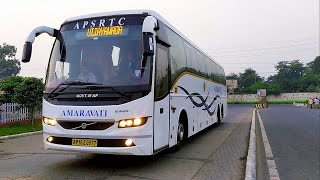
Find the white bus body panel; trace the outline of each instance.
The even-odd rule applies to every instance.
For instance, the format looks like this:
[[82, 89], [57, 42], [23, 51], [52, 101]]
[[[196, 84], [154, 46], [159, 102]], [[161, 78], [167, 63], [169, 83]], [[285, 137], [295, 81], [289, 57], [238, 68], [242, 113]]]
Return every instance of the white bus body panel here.
[[[164, 148], [168, 146], [169, 144], [169, 117], [170, 112], [169, 103], [169, 96], [168, 94], [165, 98], [160, 101], [155, 102], [154, 111], [154, 150], [156, 151]], [[162, 109], [162, 113], [160, 112], [161, 110], [159, 109]]]
[[[190, 73], [185, 73], [179, 77], [172, 90], [171, 97], [170, 106], [176, 108], [175, 112], [171, 111], [170, 119], [171, 129], [176, 129], [178, 124], [180, 114], [182, 110], [186, 111], [188, 119], [188, 137], [189, 137], [217, 122], [217, 118], [218, 106], [219, 106], [221, 112], [223, 106], [223, 117], [227, 112], [227, 106], [226, 102], [227, 92], [226, 87], [222, 85], [199, 77]], [[174, 92], [176, 87], [179, 93], [174, 93]], [[170, 142], [170, 146], [175, 144], [174, 142]]]
[[[153, 92], [148, 95], [128, 103], [119, 105], [97, 106], [73, 106], [53, 105], [44, 100], [43, 101], [43, 116], [59, 120], [72, 121], [95, 121], [116, 120], [115, 124], [105, 130], [73, 130], [65, 129], [58, 124], [54, 126], [43, 124], [43, 132], [45, 148], [47, 149], [58, 150], [83, 151], [96, 153], [115, 154], [145, 155], [152, 155], [153, 153]], [[73, 138], [109, 139], [132, 139], [136, 146], [130, 147], [85, 147], [48, 143], [46, 140], [48, 136], [66, 137]], [[137, 117], [148, 117], [147, 123], [139, 127], [123, 128], [118, 128], [118, 121], [122, 119], [134, 118]], [[64, 113], [67, 110], [79, 111], [82, 110], [98, 110], [96, 111], [107, 110], [107, 116], [69, 116]]]

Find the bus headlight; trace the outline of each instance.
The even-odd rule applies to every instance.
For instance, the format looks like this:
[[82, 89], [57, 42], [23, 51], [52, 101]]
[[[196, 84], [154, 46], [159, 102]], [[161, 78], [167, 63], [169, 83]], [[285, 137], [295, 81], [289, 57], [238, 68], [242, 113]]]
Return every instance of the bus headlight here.
[[50, 118], [44, 117], [43, 120], [44, 123], [48, 125], [55, 126], [55, 124], [58, 122], [54, 119], [52, 119]]
[[119, 128], [123, 128], [134, 127], [141, 126], [145, 124], [146, 124], [147, 120], [147, 117], [143, 117], [141, 118], [136, 118], [130, 119], [120, 120], [118, 126]]
[[133, 124], [134, 125], [135, 125], [139, 126], [142, 122], [141, 118], [135, 118]]
[[124, 128], [126, 125], [127, 124], [125, 120], [123, 120], [119, 122], [119, 126], [120, 128]]

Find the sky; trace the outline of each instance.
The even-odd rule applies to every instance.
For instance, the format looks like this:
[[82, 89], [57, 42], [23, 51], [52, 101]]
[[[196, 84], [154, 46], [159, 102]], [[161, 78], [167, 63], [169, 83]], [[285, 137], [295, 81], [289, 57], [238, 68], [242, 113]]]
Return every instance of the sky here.
[[[58, 29], [65, 20], [71, 17], [93, 13], [121, 10], [136, 9], [150, 9], [157, 12], [205, 52], [224, 67], [226, 74], [243, 72], [247, 68], [253, 68], [261, 77], [267, 77], [276, 73], [275, 64], [280, 61], [286, 61], [299, 60], [305, 64], [312, 61], [320, 54], [319, 25], [319, 0], [195, 0], [112, 0], [57, 0], [53, 1], [35, 0], [12, 0], [1, 2], [0, 21], [0, 44], [5, 43], [13, 45], [17, 48], [17, 58], [21, 60], [22, 49], [26, 38], [33, 29], [39, 26], [49, 26]], [[44, 78], [47, 64], [54, 39], [45, 34], [38, 37], [34, 43], [31, 63], [22, 63], [20, 75]]]

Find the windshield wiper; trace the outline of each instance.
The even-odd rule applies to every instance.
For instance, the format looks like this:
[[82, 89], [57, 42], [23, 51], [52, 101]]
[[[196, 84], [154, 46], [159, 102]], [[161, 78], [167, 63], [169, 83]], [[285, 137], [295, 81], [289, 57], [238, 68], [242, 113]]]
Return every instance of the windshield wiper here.
[[119, 94], [123, 97], [124, 97], [129, 100], [131, 100], [131, 98], [127, 95], [111, 86], [107, 85], [90, 85], [83, 88], [84, 89], [102, 89], [107, 88], [105, 89], [110, 89], [114, 92], [118, 93]]
[[62, 92], [68, 88], [73, 85], [101, 85], [103, 84], [96, 83], [92, 83], [80, 81], [66, 81], [60, 84], [48, 94], [48, 98], [53, 98], [57, 96], [58, 95], [54, 95], [56, 92], [61, 86], [62, 85], [68, 85], [59, 91], [60, 92]]

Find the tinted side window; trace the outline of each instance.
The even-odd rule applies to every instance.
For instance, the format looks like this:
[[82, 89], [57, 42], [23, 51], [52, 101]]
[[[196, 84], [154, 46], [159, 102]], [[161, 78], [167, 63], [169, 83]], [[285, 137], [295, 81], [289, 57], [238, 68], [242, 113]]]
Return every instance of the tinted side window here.
[[213, 71], [213, 79], [215, 82], [219, 82], [219, 75], [218, 71], [218, 67], [214, 62]]
[[198, 51], [197, 56], [198, 61], [199, 65], [199, 75], [204, 76], [202, 77], [207, 77], [207, 72], [206, 65], [205, 56], [201, 53]]
[[226, 79], [224, 70], [222, 68], [222, 71], [223, 83], [221, 84], [226, 85]]
[[225, 84], [226, 83], [225, 80], [224, 72], [222, 68], [218, 68], [220, 69], [220, 82], [221, 84]]
[[219, 68], [219, 82], [222, 83], [223, 83], [223, 79], [222, 72], [221, 68]]
[[187, 61], [188, 69], [189, 71], [196, 74], [198, 69], [199, 69], [197, 60], [195, 51], [194, 49], [189, 43], [185, 42], [185, 48]]
[[169, 91], [169, 87], [168, 68], [168, 49], [165, 47], [158, 44], [157, 45], [157, 49], [156, 66], [156, 70], [155, 89], [155, 100], [160, 99], [166, 95]]
[[215, 79], [214, 78], [214, 65], [212, 61], [208, 58], [207, 57], [208, 67], [207, 65], [208, 78], [211, 80]]
[[187, 65], [184, 48], [183, 42], [182, 38], [175, 33], [171, 30], [169, 30], [168, 33], [168, 38], [171, 45], [169, 52], [171, 65], [171, 82], [173, 83], [178, 76], [183, 72], [187, 70]]

